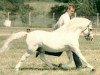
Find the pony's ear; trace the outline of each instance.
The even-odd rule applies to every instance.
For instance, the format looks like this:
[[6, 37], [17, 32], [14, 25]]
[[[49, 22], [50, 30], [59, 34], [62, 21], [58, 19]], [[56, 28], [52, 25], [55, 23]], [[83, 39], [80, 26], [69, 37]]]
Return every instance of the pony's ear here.
[[89, 25], [93, 25], [93, 23], [94, 22], [90, 21]]
[[92, 26], [93, 22], [90, 22], [89, 25], [89, 29], [93, 29]]

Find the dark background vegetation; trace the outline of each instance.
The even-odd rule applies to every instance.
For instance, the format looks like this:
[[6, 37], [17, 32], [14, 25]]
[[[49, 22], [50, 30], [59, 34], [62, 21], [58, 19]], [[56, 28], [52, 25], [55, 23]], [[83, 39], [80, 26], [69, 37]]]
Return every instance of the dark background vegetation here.
[[[91, 19], [91, 15], [92, 16], [96, 15], [96, 13], [100, 13], [100, 0], [0, 0], [0, 11], [4, 13], [6, 12], [10, 12], [10, 14], [11, 16], [14, 15], [19, 15], [22, 22], [23, 23], [27, 25], [28, 23], [28, 13], [31, 12], [32, 12], [32, 17], [36, 17], [37, 18], [36, 16], [41, 17], [37, 15], [41, 15], [46, 17], [45, 18], [49, 17], [48, 19], [50, 22], [46, 21], [48, 22], [48, 26], [53, 23], [51, 23], [52, 19], [51, 21], [49, 18], [53, 18], [53, 13], [54, 15], [54, 17], [56, 21], [58, 20], [59, 16], [65, 12], [66, 5], [69, 3], [71, 3], [75, 4], [77, 10], [76, 12], [78, 16], [89, 16]], [[42, 6], [39, 5], [46, 5], [41, 3], [45, 2], [46, 4], [50, 4], [52, 3], [53, 5], [49, 7], [46, 11], [42, 11], [46, 8], [38, 9], [38, 8]], [[40, 3], [36, 9], [34, 6], [35, 1], [36, 3]], [[15, 20], [17, 18], [13, 17], [11, 17], [10, 16], [11, 20]], [[6, 16], [8, 15], [6, 14], [5, 14]], [[47, 19], [43, 19], [46, 20], [47, 20]], [[33, 4], [31, 4], [32, 2]], [[34, 22], [36, 22], [35, 20]], [[45, 24], [44, 22], [43, 24]]]

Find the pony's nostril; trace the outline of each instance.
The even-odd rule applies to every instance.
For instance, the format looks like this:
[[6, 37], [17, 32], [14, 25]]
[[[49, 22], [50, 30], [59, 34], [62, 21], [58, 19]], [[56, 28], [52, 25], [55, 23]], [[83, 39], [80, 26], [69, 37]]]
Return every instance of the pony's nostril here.
[[91, 38], [91, 40], [92, 42], [93, 38]]

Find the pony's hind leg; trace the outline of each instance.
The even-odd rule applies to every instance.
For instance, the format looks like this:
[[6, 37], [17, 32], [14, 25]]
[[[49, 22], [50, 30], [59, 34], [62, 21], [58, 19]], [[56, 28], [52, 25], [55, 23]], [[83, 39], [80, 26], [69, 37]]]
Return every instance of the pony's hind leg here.
[[66, 55], [67, 54], [69, 60], [68, 60], [67, 64], [62, 64], [64, 63], [60, 64], [59, 63], [59, 67], [60, 67], [64, 69], [70, 69], [69, 66], [69, 65], [72, 61], [73, 60], [72, 51], [68, 50], [70, 51], [66, 51]]
[[51, 63], [46, 60], [44, 53], [41, 53], [40, 55], [40, 59], [44, 62], [46, 62], [44, 63], [52, 69], [54, 69], [54, 67]]
[[40, 46], [37, 50], [36, 57], [39, 55], [40, 55], [40, 59], [44, 62], [46, 62], [44, 63], [52, 69], [54, 69], [54, 67], [50, 62], [49, 63], [45, 57], [45, 51], [42, 51], [42, 48]]
[[29, 46], [27, 52], [23, 55], [18, 63], [15, 68], [17, 72], [22, 64], [26, 59], [27, 58], [31, 55], [34, 54], [36, 54], [36, 49], [37, 51], [38, 46], [34, 46], [34, 49], [31, 45], [30, 48]]
[[26, 58], [30, 56], [30, 54], [29, 53], [25, 53], [21, 58], [19, 62], [18, 63], [15, 68], [16, 70], [17, 71], [18, 71], [22, 63], [23, 62], [24, 62]]

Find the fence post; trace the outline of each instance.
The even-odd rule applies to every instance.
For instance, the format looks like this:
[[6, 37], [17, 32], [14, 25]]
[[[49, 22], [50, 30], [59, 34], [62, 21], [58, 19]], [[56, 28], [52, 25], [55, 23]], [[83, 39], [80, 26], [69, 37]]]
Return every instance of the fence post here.
[[97, 22], [96, 23], [98, 28], [99, 26], [99, 13], [97, 13]]
[[8, 12], [7, 15], [8, 20], [10, 20], [9, 16], [10, 12]]
[[7, 18], [4, 23], [4, 26], [8, 27], [12, 26], [11, 25], [10, 17], [9, 16], [10, 12], [7, 13]]
[[31, 12], [29, 12], [29, 26], [31, 26]]
[[55, 20], [55, 13], [53, 13], [53, 20]]

